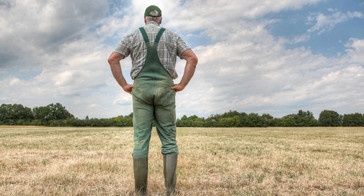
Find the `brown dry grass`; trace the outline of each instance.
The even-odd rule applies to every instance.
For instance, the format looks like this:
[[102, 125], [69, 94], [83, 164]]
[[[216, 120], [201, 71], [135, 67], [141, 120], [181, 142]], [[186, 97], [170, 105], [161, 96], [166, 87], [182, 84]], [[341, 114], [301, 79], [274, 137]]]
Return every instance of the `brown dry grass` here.
[[[177, 171], [178, 177], [177, 187], [181, 195], [364, 195], [364, 128], [178, 128], [178, 142], [180, 152]], [[133, 195], [132, 148], [133, 133], [132, 128], [60, 128], [38, 127], [0, 127], [0, 195]], [[153, 195], [164, 195], [164, 190], [162, 168], [162, 157], [160, 153], [160, 144], [157, 134], [153, 130], [149, 158], [149, 177], [148, 194]]]

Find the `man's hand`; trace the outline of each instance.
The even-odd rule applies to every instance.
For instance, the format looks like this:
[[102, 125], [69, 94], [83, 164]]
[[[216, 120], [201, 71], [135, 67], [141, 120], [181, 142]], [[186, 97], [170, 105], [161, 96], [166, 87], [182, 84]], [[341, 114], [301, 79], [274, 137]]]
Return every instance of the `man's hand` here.
[[180, 84], [176, 84], [172, 86], [171, 89], [175, 91], [176, 92], [181, 91], [186, 87]]
[[131, 94], [132, 88], [135, 86], [131, 84], [127, 84], [123, 87], [122, 87], [124, 91], [130, 94]]

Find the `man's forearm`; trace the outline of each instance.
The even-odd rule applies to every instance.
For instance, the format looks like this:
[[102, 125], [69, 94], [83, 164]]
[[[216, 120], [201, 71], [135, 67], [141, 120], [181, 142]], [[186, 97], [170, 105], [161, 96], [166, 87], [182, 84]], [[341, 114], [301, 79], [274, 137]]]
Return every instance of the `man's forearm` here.
[[187, 85], [191, 79], [194, 74], [196, 68], [197, 62], [191, 61], [187, 61], [186, 64], [183, 76], [180, 82], [180, 83], [183, 87], [187, 86]]
[[118, 83], [123, 89], [125, 91], [129, 93], [131, 93], [134, 86], [135, 85], [129, 84], [127, 83], [122, 73], [120, 62], [120, 60], [124, 59], [125, 57], [125, 56], [121, 54], [113, 51], [108, 60], [111, 70], [114, 77]]
[[108, 62], [110, 63], [110, 67], [113, 75], [116, 80], [120, 86], [124, 89], [124, 88], [127, 84], [127, 83], [124, 77], [123, 76], [121, 68], [120, 62], [115, 62], [116, 61], [112, 62]]

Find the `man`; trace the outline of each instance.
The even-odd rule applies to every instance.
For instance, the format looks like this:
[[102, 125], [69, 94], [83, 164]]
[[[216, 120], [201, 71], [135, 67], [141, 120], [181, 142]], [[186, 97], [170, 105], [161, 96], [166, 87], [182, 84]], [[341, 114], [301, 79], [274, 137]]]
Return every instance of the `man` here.
[[[146, 195], [147, 185], [149, 143], [151, 135], [152, 125], [153, 119], [156, 126], [158, 135], [161, 141], [162, 145], [165, 185], [167, 190], [167, 195], [175, 193], [176, 177], [176, 170], [178, 150], [176, 138], [175, 93], [183, 90], [189, 82], [194, 73], [198, 60], [194, 53], [179, 36], [168, 30], [160, 27], [162, 20], [162, 11], [156, 6], [153, 5], [146, 8], [144, 15], [145, 26], [138, 29], [121, 40], [117, 47], [108, 59], [113, 75], [124, 91], [132, 94], [133, 100], [133, 118], [134, 138], [133, 161], [135, 188], [136, 193], [142, 195]], [[120, 60], [124, 59], [130, 54], [132, 61], [131, 77], [134, 81], [134, 84], [128, 84], [123, 76], [120, 64]], [[177, 74], [175, 70], [176, 56], [186, 60], [186, 64], [183, 76], [181, 80], [178, 84], [174, 84], [173, 79], [177, 79]]]

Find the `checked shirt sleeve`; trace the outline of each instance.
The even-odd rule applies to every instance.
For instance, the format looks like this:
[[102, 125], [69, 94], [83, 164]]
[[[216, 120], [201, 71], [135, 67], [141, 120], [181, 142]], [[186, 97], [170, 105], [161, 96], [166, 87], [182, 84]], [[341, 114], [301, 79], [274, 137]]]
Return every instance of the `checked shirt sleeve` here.
[[132, 36], [131, 34], [127, 36], [120, 41], [114, 51], [123, 55], [126, 57], [130, 54], [130, 50], [132, 42]]
[[178, 36], [177, 41], [177, 55], [181, 58], [182, 53], [188, 49], [190, 49], [187, 45], [182, 39], [182, 38]]

